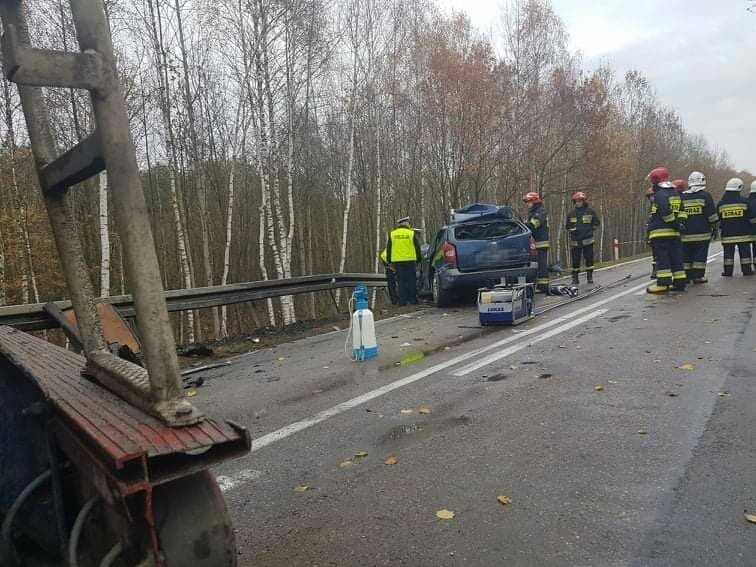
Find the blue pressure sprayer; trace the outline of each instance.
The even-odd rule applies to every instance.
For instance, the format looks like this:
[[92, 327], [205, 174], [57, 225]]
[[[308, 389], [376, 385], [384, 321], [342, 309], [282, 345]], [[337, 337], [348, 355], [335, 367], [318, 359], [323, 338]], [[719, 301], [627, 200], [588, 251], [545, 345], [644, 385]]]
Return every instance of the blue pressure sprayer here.
[[370, 311], [368, 303], [368, 291], [366, 286], [359, 286], [354, 289], [351, 302], [354, 304], [355, 309], [351, 317], [350, 329], [352, 337], [352, 353], [351, 358], [356, 361], [363, 361], [375, 358], [378, 354], [378, 350], [375, 333], [375, 326], [373, 313]]

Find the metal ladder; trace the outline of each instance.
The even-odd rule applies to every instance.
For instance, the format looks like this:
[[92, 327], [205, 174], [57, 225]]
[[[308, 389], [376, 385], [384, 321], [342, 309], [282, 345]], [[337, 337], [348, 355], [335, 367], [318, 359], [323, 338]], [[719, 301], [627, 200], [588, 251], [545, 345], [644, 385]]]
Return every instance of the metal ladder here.
[[[153, 237], [126, 111], [115, 65], [112, 40], [102, 0], [69, 0], [81, 52], [65, 52], [31, 47], [23, 0], [0, 0], [0, 16], [3, 28], [4, 73], [9, 80], [17, 83], [41, 189], [76, 317], [86, 362], [84, 373], [128, 402], [171, 426], [193, 425], [203, 420], [204, 416], [184, 398], [174, 340], [164, 296]], [[108, 174], [110, 195], [117, 233], [122, 242], [127, 283], [133, 295], [137, 322], [142, 342], [146, 369], [116, 357], [107, 350], [95, 303], [95, 295], [68, 199], [69, 188], [105, 170]], [[90, 91], [96, 129], [85, 139], [60, 156], [57, 152], [41, 87], [76, 88]]]

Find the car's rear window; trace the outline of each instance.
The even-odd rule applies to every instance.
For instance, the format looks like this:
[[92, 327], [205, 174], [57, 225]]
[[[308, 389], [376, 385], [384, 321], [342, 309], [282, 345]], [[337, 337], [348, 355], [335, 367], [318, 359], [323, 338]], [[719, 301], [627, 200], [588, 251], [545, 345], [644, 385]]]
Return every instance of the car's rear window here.
[[519, 225], [511, 222], [501, 221], [490, 221], [492, 222], [473, 223], [458, 226], [454, 228], [454, 235], [457, 240], [483, 240], [501, 238], [520, 233], [521, 229]]

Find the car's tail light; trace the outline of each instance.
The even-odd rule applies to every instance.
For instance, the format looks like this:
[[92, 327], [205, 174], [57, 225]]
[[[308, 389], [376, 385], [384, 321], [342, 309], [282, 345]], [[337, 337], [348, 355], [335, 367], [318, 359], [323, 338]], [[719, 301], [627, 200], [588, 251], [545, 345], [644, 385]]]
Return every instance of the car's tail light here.
[[445, 242], [442, 247], [443, 258], [445, 263], [451, 266], [457, 266], [457, 252], [455, 246], [447, 242]]
[[537, 252], [536, 243], [535, 239], [531, 236], [530, 239], [530, 253], [533, 257], [537, 256]]

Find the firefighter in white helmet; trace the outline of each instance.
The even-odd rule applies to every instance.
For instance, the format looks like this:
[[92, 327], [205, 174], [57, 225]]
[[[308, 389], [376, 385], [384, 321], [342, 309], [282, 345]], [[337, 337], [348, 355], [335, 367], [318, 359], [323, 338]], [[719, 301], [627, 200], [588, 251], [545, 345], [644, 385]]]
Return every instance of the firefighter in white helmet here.
[[688, 188], [681, 194], [684, 209], [687, 214], [684, 231], [680, 234], [683, 247], [684, 266], [689, 281], [699, 284], [706, 283], [705, 273], [710, 242], [718, 217], [713, 198], [706, 190], [706, 179], [703, 173], [694, 170], [688, 178]]
[[732, 178], [727, 182], [724, 195], [717, 206], [717, 211], [720, 219], [721, 239], [724, 250], [724, 270], [722, 275], [726, 277], [732, 277], [734, 269], [735, 248], [738, 248], [743, 276], [753, 276], [753, 271], [751, 251], [753, 210], [749, 205], [749, 201], [742, 196], [743, 181], [739, 178]]

